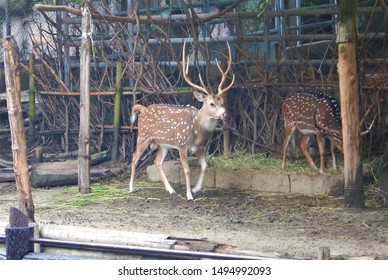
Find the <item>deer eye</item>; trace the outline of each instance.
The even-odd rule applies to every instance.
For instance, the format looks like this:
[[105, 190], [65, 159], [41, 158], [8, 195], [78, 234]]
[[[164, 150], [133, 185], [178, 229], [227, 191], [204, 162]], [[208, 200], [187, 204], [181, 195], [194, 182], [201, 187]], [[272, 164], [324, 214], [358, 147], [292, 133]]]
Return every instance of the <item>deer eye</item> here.
[[210, 105], [211, 107], [215, 107], [216, 106], [215, 103], [211, 102]]

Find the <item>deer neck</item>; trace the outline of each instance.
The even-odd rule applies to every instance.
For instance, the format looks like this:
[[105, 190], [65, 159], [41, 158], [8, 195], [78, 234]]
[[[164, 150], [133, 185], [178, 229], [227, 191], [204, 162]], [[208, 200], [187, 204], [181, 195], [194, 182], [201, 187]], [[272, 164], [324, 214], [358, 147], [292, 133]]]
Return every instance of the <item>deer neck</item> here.
[[205, 145], [213, 132], [215, 129], [217, 125], [218, 119], [211, 118], [209, 115], [200, 110], [194, 118], [194, 132], [193, 130], [194, 139], [193, 146], [191, 152], [193, 153], [196, 151], [197, 147]]
[[217, 125], [218, 121], [218, 118], [214, 118], [210, 116], [209, 115], [205, 110], [199, 110], [197, 115], [194, 120], [194, 128], [195, 128], [199, 129], [197, 130], [203, 132], [212, 133], [215, 129]]

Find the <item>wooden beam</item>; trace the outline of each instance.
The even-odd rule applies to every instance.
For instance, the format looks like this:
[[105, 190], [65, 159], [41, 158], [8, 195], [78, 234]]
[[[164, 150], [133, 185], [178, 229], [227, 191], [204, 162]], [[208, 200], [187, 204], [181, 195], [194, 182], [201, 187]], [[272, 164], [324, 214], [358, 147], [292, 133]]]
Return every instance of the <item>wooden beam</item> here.
[[342, 123], [343, 143], [344, 165], [344, 184], [345, 206], [361, 208], [365, 207], [365, 200], [363, 188], [362, 175], [361, 144], [359, 96], [357, 73], [356, 46], [357, 42], [356, 35], [356, 5], [353, 0], [341, 0], [338, 2], [339, 16], [337, 41], [338, 47], [338, 66]]

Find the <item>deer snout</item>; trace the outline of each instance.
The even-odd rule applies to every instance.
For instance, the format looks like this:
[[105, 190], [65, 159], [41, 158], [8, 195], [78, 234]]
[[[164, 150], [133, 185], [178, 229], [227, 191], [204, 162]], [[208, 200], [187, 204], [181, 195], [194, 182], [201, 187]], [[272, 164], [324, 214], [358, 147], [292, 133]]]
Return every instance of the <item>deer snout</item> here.
[[228, 115], [226, 111], [225, 111], [220, 115], [220, 119], [222, 120], [226, 119]]

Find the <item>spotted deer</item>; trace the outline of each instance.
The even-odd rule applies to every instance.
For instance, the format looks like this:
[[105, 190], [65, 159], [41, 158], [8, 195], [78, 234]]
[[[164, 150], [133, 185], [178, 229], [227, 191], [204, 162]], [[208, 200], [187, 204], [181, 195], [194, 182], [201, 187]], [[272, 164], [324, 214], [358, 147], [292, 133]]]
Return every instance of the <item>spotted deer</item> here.
[[294, 133], [298, 130], [302, 135], [300, 139], [300, 147], [304, 155], [313, 169], [318, 170], [307, 148], [307, 144], [309, 137], [316, 135], [320, 156], [320, 173], [324, 173], [324, 163], [325, 143], [324, 138], [329, 138], [330, 140], [333, 163], [333, 169], [337, 168], [335, 153], [335, 146], [342, 151], [342, 128], [341, 117], [339, 107], [337, 102], [334, 98], [319, 92], [311, 91], [303, 91], [296, 93], [285, 99], [282, 105], [282, 113], [284, 121], [285, 131], [285, 137], [283, 145], [283, 151], [282, 168], [284, 169], [286, 165], [286, 153], [287, 147]]
[[[224, 105], [223, 94], [231, 88], [235, 79], [234, 73], [231, 83], [226, 87], [223, 87], [232, 64], [232, 57], [229, 45], [227, 45], [229, 55], [227, 69], [223, 71], [217, 60], [216, 64], [222, 76], [221, 80], [218, 87], [218, 91], [215, 95], [204, 84], [200, 75], [199, 79], [202, 85], [198, 85], [192, 82], [188, 75], [189, 64], [187, 60], [185, 51], [186, 47], [186, 41], [183, 46], [182, 69], [182, 76], [188, 84], [198, 91], [194, 91], [194, 95], [197, 100], [203, 103], [202, 108], [199, 110], [191, 106], [183, 106], [160, 104], [154, 104], [147, 107], [140, 105], [135, 105], [132, 110], [132, 124], [136, 118], [136, 113], [140, 113], [138, 119], [138, 129], [137, 148], [133, 155], [131, 170], [131, 175], [129, 185], [129, 192], [134, 192], [134, 185], [135, 167], [140, 157], [149, 145], [157, 146], [157, 154], [155, 160], [155, 165], [167, 191], [171, 194], [175, 193], [167, 179], [162, 167], [163, 162], [170, 148], [178, 150], [186, 181], [186, 192], [187, 200], [193, 200], [193, 193], [197, 193], [201, 189], [203, 182], [207, 165], [205, 157], [206, 153], [206, 145], [210, 137], [217, 125], [219, 119], [223, 119], [226, 115], [226, 111]], [[193, 190], [191, 190], [190, 181], [190, 170], [187, 156], [188, 152], [196, 153], [200, 163], [201, 169], [200, 176]]]

